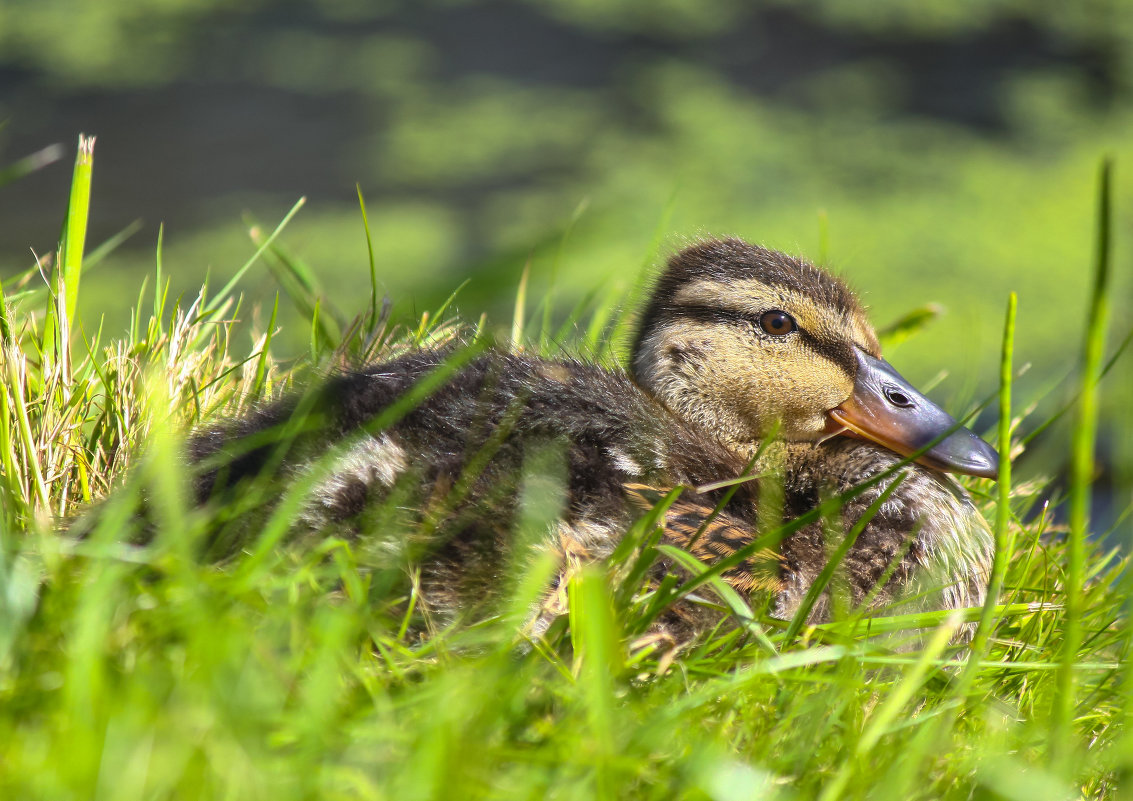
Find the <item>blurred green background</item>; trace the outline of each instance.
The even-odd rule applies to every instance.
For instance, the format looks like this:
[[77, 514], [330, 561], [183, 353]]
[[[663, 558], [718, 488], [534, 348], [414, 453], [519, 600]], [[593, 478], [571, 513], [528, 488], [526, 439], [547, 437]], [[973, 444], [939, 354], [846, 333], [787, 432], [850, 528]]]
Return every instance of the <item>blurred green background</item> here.
[[[947, 312], [932, 328], [890, 352], [891, 360], [915, 382], [950, 373], [932, 394], [955, 409], [993, 389], [1006, 294], [1019, 292], [1018, 363], [1034, 363], [1017, 394], [1053, 410], [1068, 399], [1081, 339], [1093, 252], [1096, 174], [1103, 153], [1117, 158], [1114, 346], [1129, 328], [1131, 190], [1133, 182], [1133, 2], [1085, 2], [848, 0], [746, 3], [735, 0], [430, 0], [99, 0], [2, 0], [0, 24], [0, 161], [7, 162], [52, 142], [73, 144], [80, 131], [97, 134], [92, 241], [97, 243], [141, 217], [145, 225], [83, 285], [85, 325], [106, 313], [111, 332], [123, 326], [143, 274], [153, 270], [158, 224], [165, 222], [165, 266], [181, 291], [235, 270], [254, 250], [246, 231], [249, 217], [271, 228], [300, 195], [310, 201], [284, 234], [285, 245], [318, 271], [329, 296], [347, 312], [364, 311], [369, 290], [366, 245], [353, 185], [366, 194], [381, 279], [401, 314], [432, 308], [468, 277], [457, 306], [470, 318], [485, 310], [506, 325], [520, 271], [530, 258], [535, 299], [556, 265], [561, 309], [596, 285], [616, 289], [631, 282], [660, 229], [662, 252], [700, 234], [733, 234], [828, 263], [861, 290], [879, 325], [929, 301], [941, 303]], [[12, 275], [55, 246], [71, 169], [61, 162], [0, 191], [0, 275]], [[1131, 371], [1122, 366], [1109, 379], [1102, 497], [1122, 508], [1129, 499]], [[1055, 431], [1031, 469], [1057, 470], [1066, 449]], [[270, 306], [275, 286], [262, 268], [247, 286], [252, 302]]]

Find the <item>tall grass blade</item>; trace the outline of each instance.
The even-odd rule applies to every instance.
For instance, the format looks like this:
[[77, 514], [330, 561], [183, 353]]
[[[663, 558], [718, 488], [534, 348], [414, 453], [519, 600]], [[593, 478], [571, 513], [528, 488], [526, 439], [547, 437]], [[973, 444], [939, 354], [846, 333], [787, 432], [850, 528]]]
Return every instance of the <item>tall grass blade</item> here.
[[61, 250], [63, 256], [61, 268], [66, 291], [65, 296], [66, 302], [65, 307], [68, 320], [73, 320], [77, 304], [89, 214], [93, 160], [94, 136], [86, 137], [80, 136], [63, 243]]
[[[28, 383], [28, 362], [22, 356], [6, 359], [7, 363], [6, 379], [9, 389], [9, 397], [15, 410], [18, 438], [25, 460], [24, 468], [30, 476], [36, 504], [40, 513], [46, 512], [50, 507], [49, 494], [40, 459], [40, 453], [32, 427], [27, 400], [29, 390]], [[20, 521], [26, 523], [30, 521]]]
[[1085, 336], [1079, 411], [1072, 435], [1069, 498], [1069, 524], [1065, 586], [1066, 610], [1061, 662], [1054, 703], [1052, 748], [1057, 761], [1068, 769], [1074, 745], [1073, 726], [1077, 701], [1075, 664], [1083, 641], [1082, 625], [1084, 610], [1085, 557], [1091, 495], [1091, 484], [1095, 467], [1095, 450], [1098, 422], [1098, 385], [1108, 322], [1111, 249], [1112, 201], [1111, 197], [1112, 163], [1107, 159], [1102, 162], [1099, 173], [1096, 254], [1094, 281]]
[[883, 349], [893, 348], [925, 329], [941, 316], [943, 309], [939, 305], [930, 303], [912, 310], [889, 325], [878, 330], [877, 335]]
[[92, 268], [98, 265], [108, 256], [116, 250], [126, 241], [143, 228], [143, 223], [141, 219], [136, 219], [125, 227], [94, 247], [84, 258], [83, 269], [85, 275], [89, 275]]
[[[0, 381], [0, 465], [3, 469], [0, 478], [3, 483], [4, 495], [0, 509], [3, 513], [4, 532], [15, 529], [18, 522], [27, 516], [25, 498], [20, 479], [20, 473], [16, 463], [16, 443], [18, 434], [13, 430], [14, 422], [11, 414], [7, 381]], [[5, 547], [4, 538], [0, 536], [0, 550]]]
[[530, 275], [531, 260], [529, 257], [522, 272], [516, 294], [511, 332], [511, 347], [513, 351], [522, 351], [524, 333], [528, 283]]
[[59, 245], [59, 258], [49, 291], [63, 295], [55, 298], [55, 305], [49, 302], [45, 317], [41, 351], [53, 361], [66, 361], [66, 343], [77, 303], [89, 213], [94, 138], [80, 135], [67, 210]]
[[0, 347], [9, 346], [12, 342], [12, 330], [9, 312], [8, 304], [4, 294], [2, 283], [0, 281]]
[[276, 292], [271, 314], [264, 334], [263, 343], [256, 361], [256, 367], [252, 390], [252, 397], [262, 397], [267, 384], [269, 357], [272, 339], [274, 335], [279, 307], [279, 293]]
[[1010, 504], [1011, 484], [1011, 440], [1013, 359], [1017, 296], [1013, 291], [1008, 298], [1005, 319], [1000, 368], [998, 443], [1000, 462], [997, 488], [998, 498], [994, 533], [995, 549], [988, 587], [979, 623], [972, 642], [969, 669], [963, 678], [970, 682], [978, 663], [986, 654], [988, 642], [994, 624], [993, 617], [1002, 593], [1008, 565], [1014, 554], [1014, 539], [1009, 529], [1011, 518]]
[[309, 357], [312, 364], [317, 364], [319, 360], [320, 344], [323, 340], [323, 336], [321, 336], [320, 319], [321, 299], [316, 298], [314, 304], [311, 314], [310, 321], [310, 330]]
[[985, 600], [980, 610], [977, 625], [963, 670], [949, 694], [955, 701], [950, 711], [943, 715], [931, 730], [927, 730], [915, 745], [915, 762], [906, 769], [906, 775], [929, 754], [943, 748], [963, 710], [963, 706], [977, 677], [984, 666], [992, 631], [997, 621], [1009, 616], [1010, 606], [999, 605], [1008, 567], [1014, 554], [1014, 538], [1009, 529], [1011, 522], [1010, 506], [1011, 478], [1011, 420], [1014, 340], [1017, 302], [1017, 296], [1013, 291], [1009, 295], [1006, 310], [1000, 365], [999, 418], [997, 447], [1001, 458], [997, 486], [998, 500], [994, 536], [994, 553]]
[[898, 716], [922, 686], [930, 670], [935, 667], [936, 662], [961, 624], [961, 615], [955, 610], [935, 632], [908, 672], [880, 706], [870, 716], [869, 723], [855, 746], [853, 757], [844, 761], [831, 781], [827, 784], [819, 797], [820, 801], [831, 801], [840, 798], [854, 774], [858, 770], [865, 769], [866, 762], [884, 734], [896, 723]]
[[612, 605], [605, 575], [595, 567], [586, 567], [572, 579], [569, 615], [577, 661], [578, 681], [587, 715], [595, 765], [596, 791], [593, 797], [600, 799], [612, 799], [610, 768], [615, 755], [615, 715], [614, 679], [621, 671], [620, 638], [612, 612]]
[[356, 184], [356, 187], [366, 240], [371, 291], [370, 304], [370, 313], [368, 319], [368, 327], [375, 326], [380, 317], [379, 310], [379, 296], [375, 257], [371, 231], [364, 199], [360, 184]]
[[554, 304], [554, 296], [557, 286], [558, 274], [568, 241], [577, 223], [589, 206], [589, 198], [583, 198], [575, 208], [562, 235], [559, 240], [552, 262], [547, 288], [541, 303], [542, 309], [542, 322], [540, 330], [539, 343], [540, 352], [546, 352], [550, 344], [551, 330], [551, 322]]
[[861, 533], [887, 500], [905, 479], [905, 473], [896, 476], [870, 505], [838, 545], [833, 549], [826, 563], [807, 591], [790, 623], [784, 636], [785, 642], [790, 643], [798, 634], [807, 621], [816, 602], [834, 577], [836, 571]]
[[215, 312], [233, 291], [243, 276], [256, 262], [260, 257], [271, 245], [290, 221], [306, 203], [306, 197], [301, 197], [291, 208], [274, 230], [260, 245], [255, 252], [222, 288], [219, 292], [208, 301], [203, 311], [207, 313]]
[[160, 331], [164, 312], [164, 297], [162, 284], [164, 233], [164, 224], [159, 224], [158, 235], [155, 250], [155, 292], [152, 315]]
[[610, 334], [604, 341], [598, 355], [600, 357], [617, 348], [627, 339], [635, 318], [634, 314], [642, 303], [652, 272], [653, 265], [661, 248], [661, 244], [670, 226], [680, 188], [674, 188], [663, 209], [653, 233], [652, 238], [633, 281], [624, 298], [621, 313], [618, 317]]

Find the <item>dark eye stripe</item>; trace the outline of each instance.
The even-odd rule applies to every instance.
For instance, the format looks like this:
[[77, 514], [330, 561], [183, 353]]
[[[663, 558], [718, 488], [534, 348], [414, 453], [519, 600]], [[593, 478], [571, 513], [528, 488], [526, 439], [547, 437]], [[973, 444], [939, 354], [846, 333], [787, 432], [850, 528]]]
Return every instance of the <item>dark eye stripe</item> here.
[[[759, 317], [731, 309], [702, 305], [690, 304], [669, 307], [667, 311], [670, 318], [677, 319], [687, 319], [704, 323], [724, 323], [759, 328]], [[856, 361], [854, 357], [852, 344], [845, 341], [820, 339], [799, 326], [795, 332], [803, 345], [814, 353], [833, 362], [851, 376], [856, 373]]]
[[823, 340], [818, 338], [800, 328], [799, 332], [800, 340], [809, 350], [831, 361], [852, 377], [856, 374], [857, 364], [853, 351], [853, 346], [850, 342]]
[[671, 306], [667, 311], [672, 318], [681, 319], [688, 319], [704, 323], [727, 323], [759, 327], [758, 317], [740, 311], [705, 305], [689, 305]]

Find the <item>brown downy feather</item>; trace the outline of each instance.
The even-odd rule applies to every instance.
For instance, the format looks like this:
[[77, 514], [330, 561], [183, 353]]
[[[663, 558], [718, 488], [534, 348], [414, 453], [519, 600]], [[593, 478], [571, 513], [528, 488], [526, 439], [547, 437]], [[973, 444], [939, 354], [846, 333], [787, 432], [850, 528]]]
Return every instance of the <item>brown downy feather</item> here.
[[[750, 522], [736, 519], [690, 493], [684, 493], [667, 509], [660, 523], [663, 532], [662, 541], [691, 553], [706, 565], [713, 565], [752, 543], [753, 531]], [[737, 566], [722, 573], [721, 577], [743, 594], [776, 593], [782, 589], [783, 559], [777, 552], [764, 548], [753, 553]], [[626, 484], [625, 489], [631, 504], [643, 512], [649, 512], [669, 490], [638, 484]]]

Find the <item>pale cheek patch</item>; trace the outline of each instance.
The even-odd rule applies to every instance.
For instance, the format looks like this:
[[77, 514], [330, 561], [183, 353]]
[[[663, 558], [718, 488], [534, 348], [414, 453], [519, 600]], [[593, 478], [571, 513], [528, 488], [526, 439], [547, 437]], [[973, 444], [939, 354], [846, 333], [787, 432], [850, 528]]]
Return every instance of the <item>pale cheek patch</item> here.
[[844, 373], [826, 359], [812, 358], [807, 354], [794, 351], [777, 356], [774, 368], [749, 374], [752, 381], [746, 385], [736, 384], [730, 401], [745, 410], [748, 417], [760, 420], [762, 427], [766, 428], [778, 420], [781, 425], [780, 434], [787, 439], [817, 439], [825, 429], [825, 412], [842, 402], [850, 395], [851, 387]]

